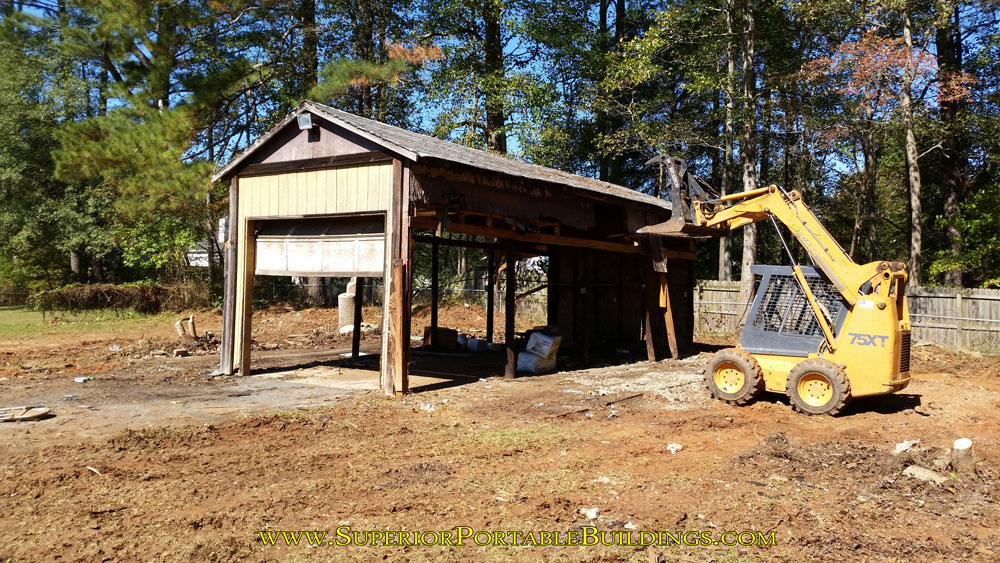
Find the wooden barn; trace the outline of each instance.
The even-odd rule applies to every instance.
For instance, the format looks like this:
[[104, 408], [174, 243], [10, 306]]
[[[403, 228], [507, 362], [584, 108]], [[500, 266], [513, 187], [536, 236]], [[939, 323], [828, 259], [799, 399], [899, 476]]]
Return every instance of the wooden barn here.
[[[670, 218], [669, 202], [616, 185], [510, 159], [401, 129], [306, 101], [215, 175], [231, 184], [221, 372], [250, 374], [253, 275], [279, 275], [384, 278], [380, 386], [386, 394], [397, 395], [408, 391], [413, 248], [415, 244], [443, 245], [448, 244], [484, 249], [490, 256], [491, 279], [509, 263], [532, 256], [548, 256], [548, 324], [557, 327], [565, 348], [586, 359], [593, 345], [643, 346], [651, 359], [684, 353], [691, 346], [693, 331], [694, 250], [690, 239], [640, 236], [635, 231]], [[515, 284], [506, 284], [506, 376], [514, 376], [516, 356], [513, 316]], [[448, 232], [469, 235], [464, 242], [442, 237]]]

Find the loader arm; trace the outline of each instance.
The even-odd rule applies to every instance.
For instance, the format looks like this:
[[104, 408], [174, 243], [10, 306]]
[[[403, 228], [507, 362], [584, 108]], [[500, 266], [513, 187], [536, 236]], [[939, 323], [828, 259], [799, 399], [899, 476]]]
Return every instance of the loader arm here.
[[822, 224], [797, 191], [787, 192], [773, 185], [765, 188], [732, 194], [713, 199], [690, 198], [673, 202], [689, 209], [669, 221], [639, 229], [639, 234], [674, 235], [681, 233], [715, 236], [722, 236], [735, 229], [774, 217], [783, 223], [808, 253], [818, 268], [824, 272], [850, 306], [854, 306], [861, 295], [874, 291], [880, 284], [886, 286], [883, 290], [888, 292], [887, 284], [881, 284], [882, 280], [901, 279], [905, 282], [905, 265], [899, 262], [878, 261], [865, 264], [856, 264]]

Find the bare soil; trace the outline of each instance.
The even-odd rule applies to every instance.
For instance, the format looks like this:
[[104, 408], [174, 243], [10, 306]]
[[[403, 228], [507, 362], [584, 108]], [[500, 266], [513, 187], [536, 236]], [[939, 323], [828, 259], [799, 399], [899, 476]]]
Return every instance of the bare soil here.
[[[487, 560], [644, 561], [955, 560], [994, 561], [1000, 559], [1000, 511], [996, 492], [1000, 479], [1000, 361], [923, 345], [913, 348], [914, 383], [900, 395], [856, 400], [838, 417], [807, 417], [794, 413], [783, 396], [769, 395], [747, 407], [730, 407], [710, 399], [700, 380], [709, 357], [724, 341], [702, 343], [697, 356], [656, 363], [607, 358], [622, 363], [510, 380], [500, 379], [501, 354], [414, 355], [414, 393], [397, 400], [380, 396], [375, 387], [376, 355], [353, 361], [342, 356], [350, 340], [337, 332], [335, 311], [259, 311], [255, 324], [254, 376], [237, 378], [211, 376], [218, 358], [211, 349], [182, 358], [155, 355], [180, 345], [168, 324], [123, 334], [37, 335], [1, 344], [0, 406], [43, 403], [56, 416], [34, 423], [0, 423], [0, 560], [123, 561]], [[573, 530], [589, 523], [603, 530], [667, 530], [776, 532], [775, 546], [735, 547], [350, 547], [262, 546], [258, 530], [332, 530], [346, 524], [357, 530], [444, 530], [463, 525], [485, 530]], [[958, 437], [972, 438], [977, 456], [976, 471], [936, 485], [900, 474], [911, 464], [935, 470]], [[444, 325], [478, 331], [482, 325], [464, 309], [446, 312]], [[203, 329], [218, 331], [217, 314], [196, 314]], [[366, 337], [363, 350], [378, 350], [377, 334]], [[919, 439], [909, 450], [895, 455], [897, 443]], [[80, 372], [95, 379], [74, 384]]]

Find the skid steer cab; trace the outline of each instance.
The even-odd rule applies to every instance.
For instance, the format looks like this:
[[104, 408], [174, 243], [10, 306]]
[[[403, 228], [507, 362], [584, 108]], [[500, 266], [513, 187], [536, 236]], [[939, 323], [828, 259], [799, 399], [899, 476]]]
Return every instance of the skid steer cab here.
[[[719, 196], [700, 179], [690, 174], [682, 160], [661, 157], [669, 173], [673, 210], [669, 221], [639, 229], [640, 234], [678, 236], [722, 236], [738, 228], [768, 219], [774, 225], [791, 265], [752, 267], [756, 288], [737, 347], [716, 352], [705, 375], [706, 386], [715, 397], [733, 405], [747, 404], [765, 390], [787, 394], [794, 409], [810, 415], [838, 414], [852, 398], [898, 392], [909, 384], [910, 322], [905, 287], [907, 276], [905, 264], [882, 260], [859, 265], [852, 260], [797, 193], [774, 186]], [[802, 246], [813, 265], [798, 265], [778, 225], [779, 220]]]

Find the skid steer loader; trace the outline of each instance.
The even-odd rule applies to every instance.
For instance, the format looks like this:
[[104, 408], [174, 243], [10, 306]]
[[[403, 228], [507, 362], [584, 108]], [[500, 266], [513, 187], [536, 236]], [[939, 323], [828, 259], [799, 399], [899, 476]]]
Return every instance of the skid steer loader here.
[[[704, 182], [688, 172], [683, 160], [661, 157], [669, 176], [673, 209], [670, 221], [641, 228], [639, 234], [658, 235], [721, 236], [737, 228], [765, 220], [772, 221], [790, 260], [791, 266], [752, 266], [752, 273], [759, 279], [737, 346], [716, 353], [705, 376], [706, 386], [716, 398], [735, 405], [747, 404], [765, 390], [787, 394], [794, 409], [807, 415], [838, 414], [851, 398], [892, 393], [902, 390], [909, 384], [910, 324], [905, 287], [908, 272], [902, 262], [880, 261], [857, 265], [823, 226], [798, 193], [773, 186], [718, 197]], [[802, 246], [813, 265], [798, 265], [775, 221], [780, 221]]]

